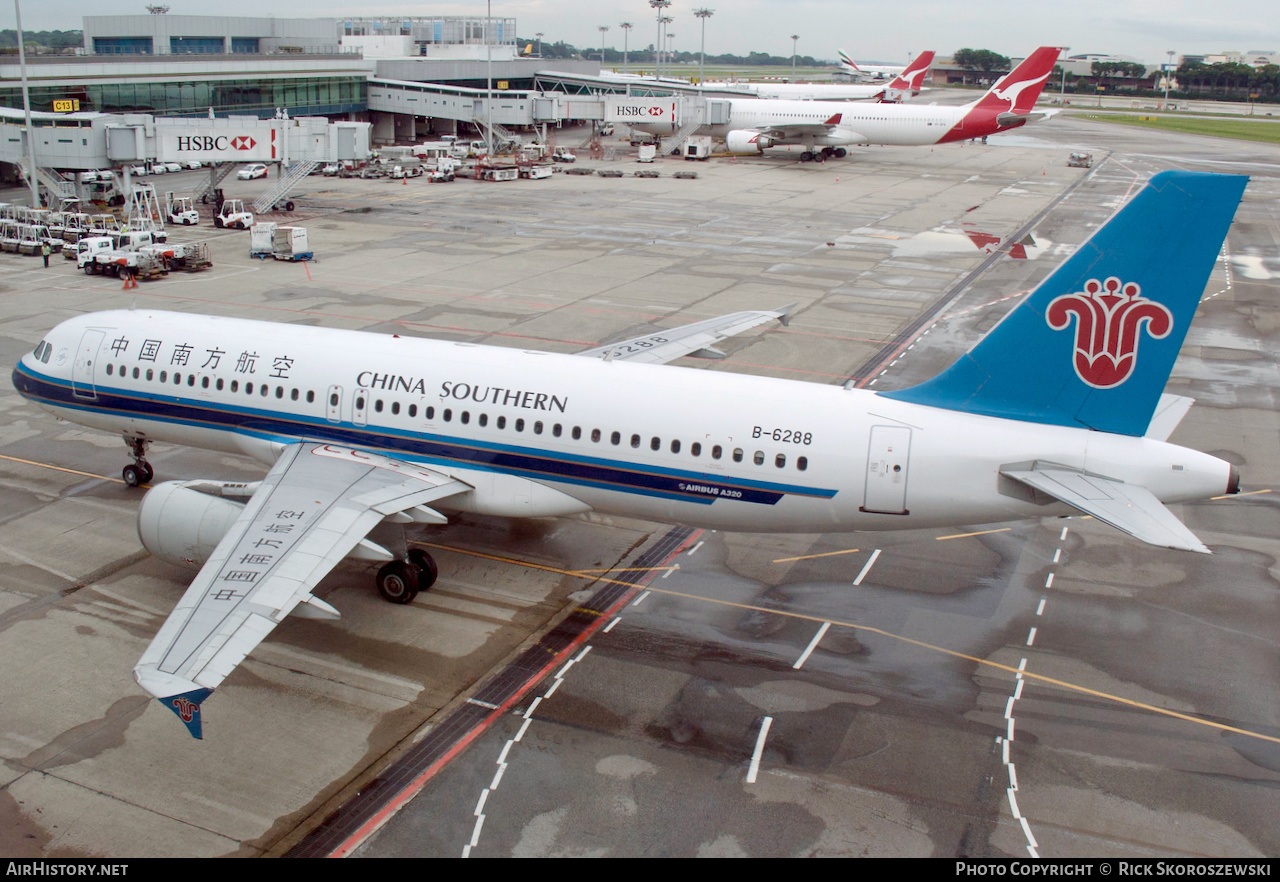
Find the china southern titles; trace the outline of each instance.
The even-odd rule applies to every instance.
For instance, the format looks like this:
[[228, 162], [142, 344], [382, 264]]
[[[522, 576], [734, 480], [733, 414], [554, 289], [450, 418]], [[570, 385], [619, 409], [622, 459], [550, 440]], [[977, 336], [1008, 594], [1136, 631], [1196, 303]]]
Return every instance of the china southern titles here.
[[[539, 391], [514, 389], [446, 380], [440, 384], [440, 397], [535, 410], [565, 412], [568, 398]], [[417, 377], [362, 371], [357, 378], [357, 385], [363, 388], [426, 395], [425, 380]]]

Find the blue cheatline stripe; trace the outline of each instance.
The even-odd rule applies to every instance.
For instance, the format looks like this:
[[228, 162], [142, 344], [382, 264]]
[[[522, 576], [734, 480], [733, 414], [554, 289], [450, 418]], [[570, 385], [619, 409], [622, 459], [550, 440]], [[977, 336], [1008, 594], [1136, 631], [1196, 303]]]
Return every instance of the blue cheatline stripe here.
[[325, 419], [292, 415], [285, 417], [274, 411], [234, 406], [184, 403], [182, 399], [97, 386], [94, 400], [76, 396], [70, 384], [38, 375], [19, 364], [13, 372], [13, 384], [24, 396], [69, 409], [227, 431], [285, 443], [299, 439], [320, 440], [382, 452], [423, 464], [446, 468], [460, 466], [679, 501], [708, 505], [720, 498], [773, 506], [786, 495], [828, 499], [835, 496], [836, 490], [737, 478], [727, 480], [698, 472], [620, 464], [604, 458], [581, 456], [440, 435], [427, 436], [402, 430], [357, 427], [349, 423], [332, 423]]

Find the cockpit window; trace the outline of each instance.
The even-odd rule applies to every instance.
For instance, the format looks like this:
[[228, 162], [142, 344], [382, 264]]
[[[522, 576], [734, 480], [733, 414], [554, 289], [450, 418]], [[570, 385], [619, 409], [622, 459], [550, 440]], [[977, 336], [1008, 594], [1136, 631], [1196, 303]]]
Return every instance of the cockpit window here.
[[48, 363], [51, 354], [52, 346], [46, 341], [42, 340], [35, 349], [34, 354], [35, 358], [43, 363]]

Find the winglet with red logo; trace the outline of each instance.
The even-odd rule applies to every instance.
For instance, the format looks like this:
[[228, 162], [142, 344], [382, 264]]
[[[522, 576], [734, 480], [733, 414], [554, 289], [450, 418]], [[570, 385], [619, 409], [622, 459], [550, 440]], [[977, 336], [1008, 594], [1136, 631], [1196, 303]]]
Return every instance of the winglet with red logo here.
[[1154, 176], [1147, 185], [965, 355], [935, 378], [913, 387], [880, 395], [962, 412], [1137, 436], [1145, 435], [1204, 291], [1248, 179], [1241, 176], [1167, 170]]
[[207, 688], [201, 688], [185, 693], [159, 698], [160, 703], [174, 712], [188, 729], [191, 735], [197, 739], [202, 739], [202, 730], [200, 705], [214, 690]]

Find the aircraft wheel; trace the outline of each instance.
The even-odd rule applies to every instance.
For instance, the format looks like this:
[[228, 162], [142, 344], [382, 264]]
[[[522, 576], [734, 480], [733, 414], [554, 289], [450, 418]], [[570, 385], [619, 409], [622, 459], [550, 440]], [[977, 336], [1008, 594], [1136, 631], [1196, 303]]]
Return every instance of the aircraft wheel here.
[[132, 488], [136, 488], [148, 482], [151, 476], [148, 474], [148, 470], [136, 464], [131, 464], [124, 467], [122, 471], [122, 476], [126, 485]]
[[813, 153], [809, 151], [805, 151], [800, 154], [800, 162], [808, 162], [813, 161], [814, 157]]
[[294, 201], [289, 201], [285, 203], [284, 208], [286, 212], [290, 212], [294, 211], [295, 205]]
[[376, 581], [379, 592], [385, 600], [398, 604], [409, 604], [418, 594], [418, 578], [414, 567], [404, 561], [392, 561], [379, 570]]
[[843, 158], [847, 156], [848, 151], [844, 148], [836, 148], [834, 154], [836, 158]]
[[419, 549], [411, 549], [408, 554], [408, 560], [419, 570], [418, 583], [418, 591], [425, 591], [431, 588], [438, 577], [438, 567], [431, 555]]

